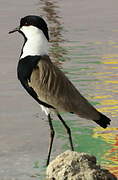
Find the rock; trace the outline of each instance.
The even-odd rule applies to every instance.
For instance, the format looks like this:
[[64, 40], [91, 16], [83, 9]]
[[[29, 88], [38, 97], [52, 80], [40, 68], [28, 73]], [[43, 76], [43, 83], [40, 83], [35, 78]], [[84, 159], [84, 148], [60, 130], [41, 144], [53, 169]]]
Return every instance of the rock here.
[[47, 168], [47, 173], [46, 171], [47, 176], [47, 180], [117, 180], [117, 178], [107, 170], [103, 169], [98, 165], [96, 165], [96, 157], [85, 153], [80, 153], [68, 150], [68, 151], [65, 152], [56, 157], [56, 159], [51, 162]]

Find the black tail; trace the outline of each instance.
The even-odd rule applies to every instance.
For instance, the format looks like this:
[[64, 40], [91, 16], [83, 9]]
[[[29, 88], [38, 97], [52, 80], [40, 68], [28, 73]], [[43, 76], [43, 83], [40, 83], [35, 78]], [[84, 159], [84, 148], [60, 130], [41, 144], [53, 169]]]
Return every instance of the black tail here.
[[110, 125], [110, 121], [112, 121], [107, 117], [101, 113], [100, 114], [100, 119], [98, 120], [94, 120], [97, 124], [104, 128], [107, 128], [108, 125]]

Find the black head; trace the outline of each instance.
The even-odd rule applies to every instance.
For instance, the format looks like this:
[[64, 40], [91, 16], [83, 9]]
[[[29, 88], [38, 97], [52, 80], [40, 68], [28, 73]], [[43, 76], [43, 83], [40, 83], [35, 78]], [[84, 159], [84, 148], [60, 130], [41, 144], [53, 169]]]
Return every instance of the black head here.
[[12, 31], [8, 32], [10, 33], [14, 33], [12, 32], [19, 31], [20, 33], [20, 28], [22, 28], [24, 26], [34, 26], [42, 30], [48, 41], [49, 41], [48, 28], [46, 23], [42, 17], [33, 15], [30, 15], [26, 16], [22, 18], [21, 18], [20, 22], [20, 26]]

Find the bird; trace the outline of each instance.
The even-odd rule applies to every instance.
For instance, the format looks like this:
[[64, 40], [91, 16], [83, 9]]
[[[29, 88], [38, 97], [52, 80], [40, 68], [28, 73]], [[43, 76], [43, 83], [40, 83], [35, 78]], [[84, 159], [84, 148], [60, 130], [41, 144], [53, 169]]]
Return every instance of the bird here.
[[47, 117], [49, 123], [50, 131], [50, 139], [47, 159], [46, 164], [48, 166], [50, 159], [51, 153], [55, 132], [52, 121], [51, 113], [54, 112], [62, 123], [66, 130], [69, 138], [70, 147], [73, 152], [74, 150], [74, 146], [73, 144], [71, 130], [62, 117], [61, 112], [67, 112], [75, 114], [80, 117], [88, 120], [92, 120], [96, 123], [103, 128], [107, 128], [110, 123], [111, 119], [106, 116], [100, 112], [93, 106], [90, 103], [79, 91], [68, 78], [62, 70], [53, 62], [49, 56], [48, 50], [49, 46], [49, 36], [48, 27], [46, 22], [41, 16], [33, 15], [28, 15], [20, 19], [20, 25], [14, 29], [9, 32], [9, 34], [16, 32], [18, 32], [24, 37], [24, 41], [18, 63], [17, 70], [17, 75], [18, 79], [21, 83], [21, 84], [25, 89], [37, 102], [45, 113]]

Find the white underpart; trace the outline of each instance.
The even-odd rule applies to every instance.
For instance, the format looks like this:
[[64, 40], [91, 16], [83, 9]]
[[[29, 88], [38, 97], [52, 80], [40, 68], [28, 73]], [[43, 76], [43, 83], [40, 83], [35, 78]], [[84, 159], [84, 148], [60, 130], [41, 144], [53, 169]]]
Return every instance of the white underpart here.
[[55, 109], [48, 108], [42, 105], [40, 105], [40, 106], [42, 110], [43, 111], [44, 111], [47, 116], [51, 113], [58, 114], [58, 111]]
[[23, 53], [20, 58], [23, 58], [29, 55], [43, 55], [48, 54], [48, 41], [45, 36], [42, 30], [38, 29], [37, 27], [31, 26], [23, 26], [20, 30], [23, 32], [27, 39], [26, 43], [25, 44], [23, 49]]
[[46, 115], [49, 115], [51, 111], [50, 110], [50, 109], [42, 105], [40, 105], [42, 110], [43, 111], [44, 111]]
[[[48, 41], [45, 36], [42, 30], [39, 29], [33, 26], [23, 26], [20, 30], [23, 32], [27, 39], [27, 40], [23, 48], [23, 53], [20, 58], [23, 58], [29, 55], [44, 55], [48, 54]], [[50, 108], [48, 108], [42, 105], [40, 105], [42, 110], [43, 111], [44, 111], [46, 115], [50, 114]]]

